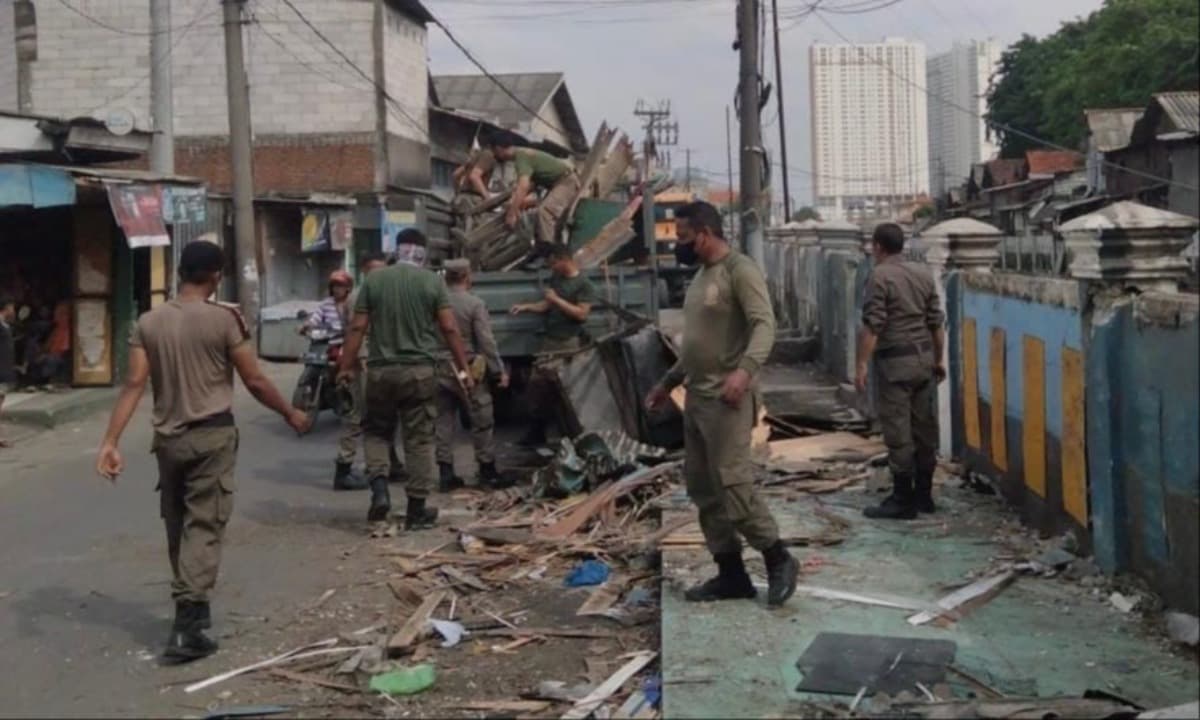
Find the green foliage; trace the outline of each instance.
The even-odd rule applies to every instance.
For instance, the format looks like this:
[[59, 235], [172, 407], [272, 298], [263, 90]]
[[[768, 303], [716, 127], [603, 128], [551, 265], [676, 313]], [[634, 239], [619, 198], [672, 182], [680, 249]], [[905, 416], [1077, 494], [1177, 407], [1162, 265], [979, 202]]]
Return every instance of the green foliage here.
[[[1102, 8], [1087, 17], [1063, 24], [1059, 31], [1040, 40], [1026, 35], [1003, 52], [998, 78], [989, 95], [988, 121], [1001, 123], [1067, 147], [1081, 148], [1087, 132], [1082, 113], [1085, 108], [1146, 107], [1153, 93], [1174, 90], [1194, 90], [1200, 87], [1200, 40], [1196, 39], [1200, 18], [1200, 4], [1195, 0], [1106, 0]], [[1019, 157], [1039, 144], [997, 127], [1001, 140], [1002, 157]]]
[[803, 206], [794, 211], [790, 221], [797, 222], [803, 222], [808, 220], [821, 221], [822, 219], [819, 213], [812, 206]]

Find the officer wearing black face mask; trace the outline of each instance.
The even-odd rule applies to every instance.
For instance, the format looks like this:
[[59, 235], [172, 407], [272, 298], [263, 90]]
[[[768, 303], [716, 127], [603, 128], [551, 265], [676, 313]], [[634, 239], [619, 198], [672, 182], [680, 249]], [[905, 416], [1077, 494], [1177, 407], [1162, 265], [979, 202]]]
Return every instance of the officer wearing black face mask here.
[[695, 266], [699, 261], [694, 242], [686, 242], [688, 243], [677, 242], [674, 247], [674, 253], [677, 264], [687, 267]]

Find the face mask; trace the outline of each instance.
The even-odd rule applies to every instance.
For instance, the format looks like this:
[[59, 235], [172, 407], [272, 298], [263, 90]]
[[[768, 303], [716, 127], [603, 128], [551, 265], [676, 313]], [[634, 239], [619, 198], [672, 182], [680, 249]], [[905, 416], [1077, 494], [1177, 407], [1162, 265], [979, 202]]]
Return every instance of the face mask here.
[[694, 266], [699, 262], [699, 258], [695, 249], [695, 241], [688, 243], [676, 243], [674, 250], [675, 257], [678, 264], [682, 266]]

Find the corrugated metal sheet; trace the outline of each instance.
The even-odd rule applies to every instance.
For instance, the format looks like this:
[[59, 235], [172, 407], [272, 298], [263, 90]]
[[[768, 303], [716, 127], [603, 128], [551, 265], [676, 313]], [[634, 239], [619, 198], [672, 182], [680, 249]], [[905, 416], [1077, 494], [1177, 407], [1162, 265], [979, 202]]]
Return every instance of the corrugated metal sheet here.
[[[494, 82], [484, 75], [436, 75], [433, 80], [438, 98], [443, 107], [483, 115], [506, 127], [513, 127], [529, 122], [533, 119], [529, 111], [520, 105]], [[528, 107], [537, 110], [547, 103], [563, 80], [563, 73], [494, 74], [499, 82]]]
[[1182, 130], [1200, 134], [1200, 92], [1193, 91], [1185, 92], [1170, 92], [1156, 94], [1154, 97], [1177, 130]]
[[1085, 114], [1094, 145], [1097, 150], [1105, 153], [1123, 149], [1129, 145], [1135, 124], [1144, 115], [1144, 108], [1112, 108], [1110, 109], [1085, 109]]

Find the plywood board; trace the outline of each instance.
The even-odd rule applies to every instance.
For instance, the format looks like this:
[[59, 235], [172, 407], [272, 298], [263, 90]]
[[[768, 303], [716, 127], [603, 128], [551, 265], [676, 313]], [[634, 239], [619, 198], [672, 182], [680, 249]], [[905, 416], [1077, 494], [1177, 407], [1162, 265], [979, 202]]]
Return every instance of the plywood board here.
[[978, 366], [976, 324], [973, 318], [965, 318], [963, 322], [961, 356], [963, 360], [963, 411], [965, 438], [968, 447], [978, 450], [982, 447], [979, 410]]
[[1087, 528], [1089, 519], [1086, 454], [1085, 389], [1085, 371], [1082, 351], [1063, 346], [1062, 351], [1063, 395], [1062, 399], [1063, 415], [1063, 431], [1061, 441], [1062, 473], [1062, 487], [1064, 508], [1083, 528]]
[[1029, 489], [1041, 497], [1046, 497], [1045, 382], [1045, 343], [1039, 338], [1026, 335], [1023, 339], [1023, 358], [1022, 379], [1023, 387], [1022, 436], [1024, 483]]
[[1007, 457], [1006, 432], [1006, 377], [1005, 354], [1005, 331], [1001, 328], [993, 328], [990, 335], [989, 360], [991, 401], [990, 406], [990, 422], [991, 456], [994, 465], [1002, 471], [1008, 470]]
[[862, 437], [848, 432], [834, 432], [824, 434], [772, 442], [768, 444], [771, 459], [792, 462], [811, 462], [824, 458], [829, 458], [848, 453], [871, 456], [884, 452], [886, 448], [881, 441]]

